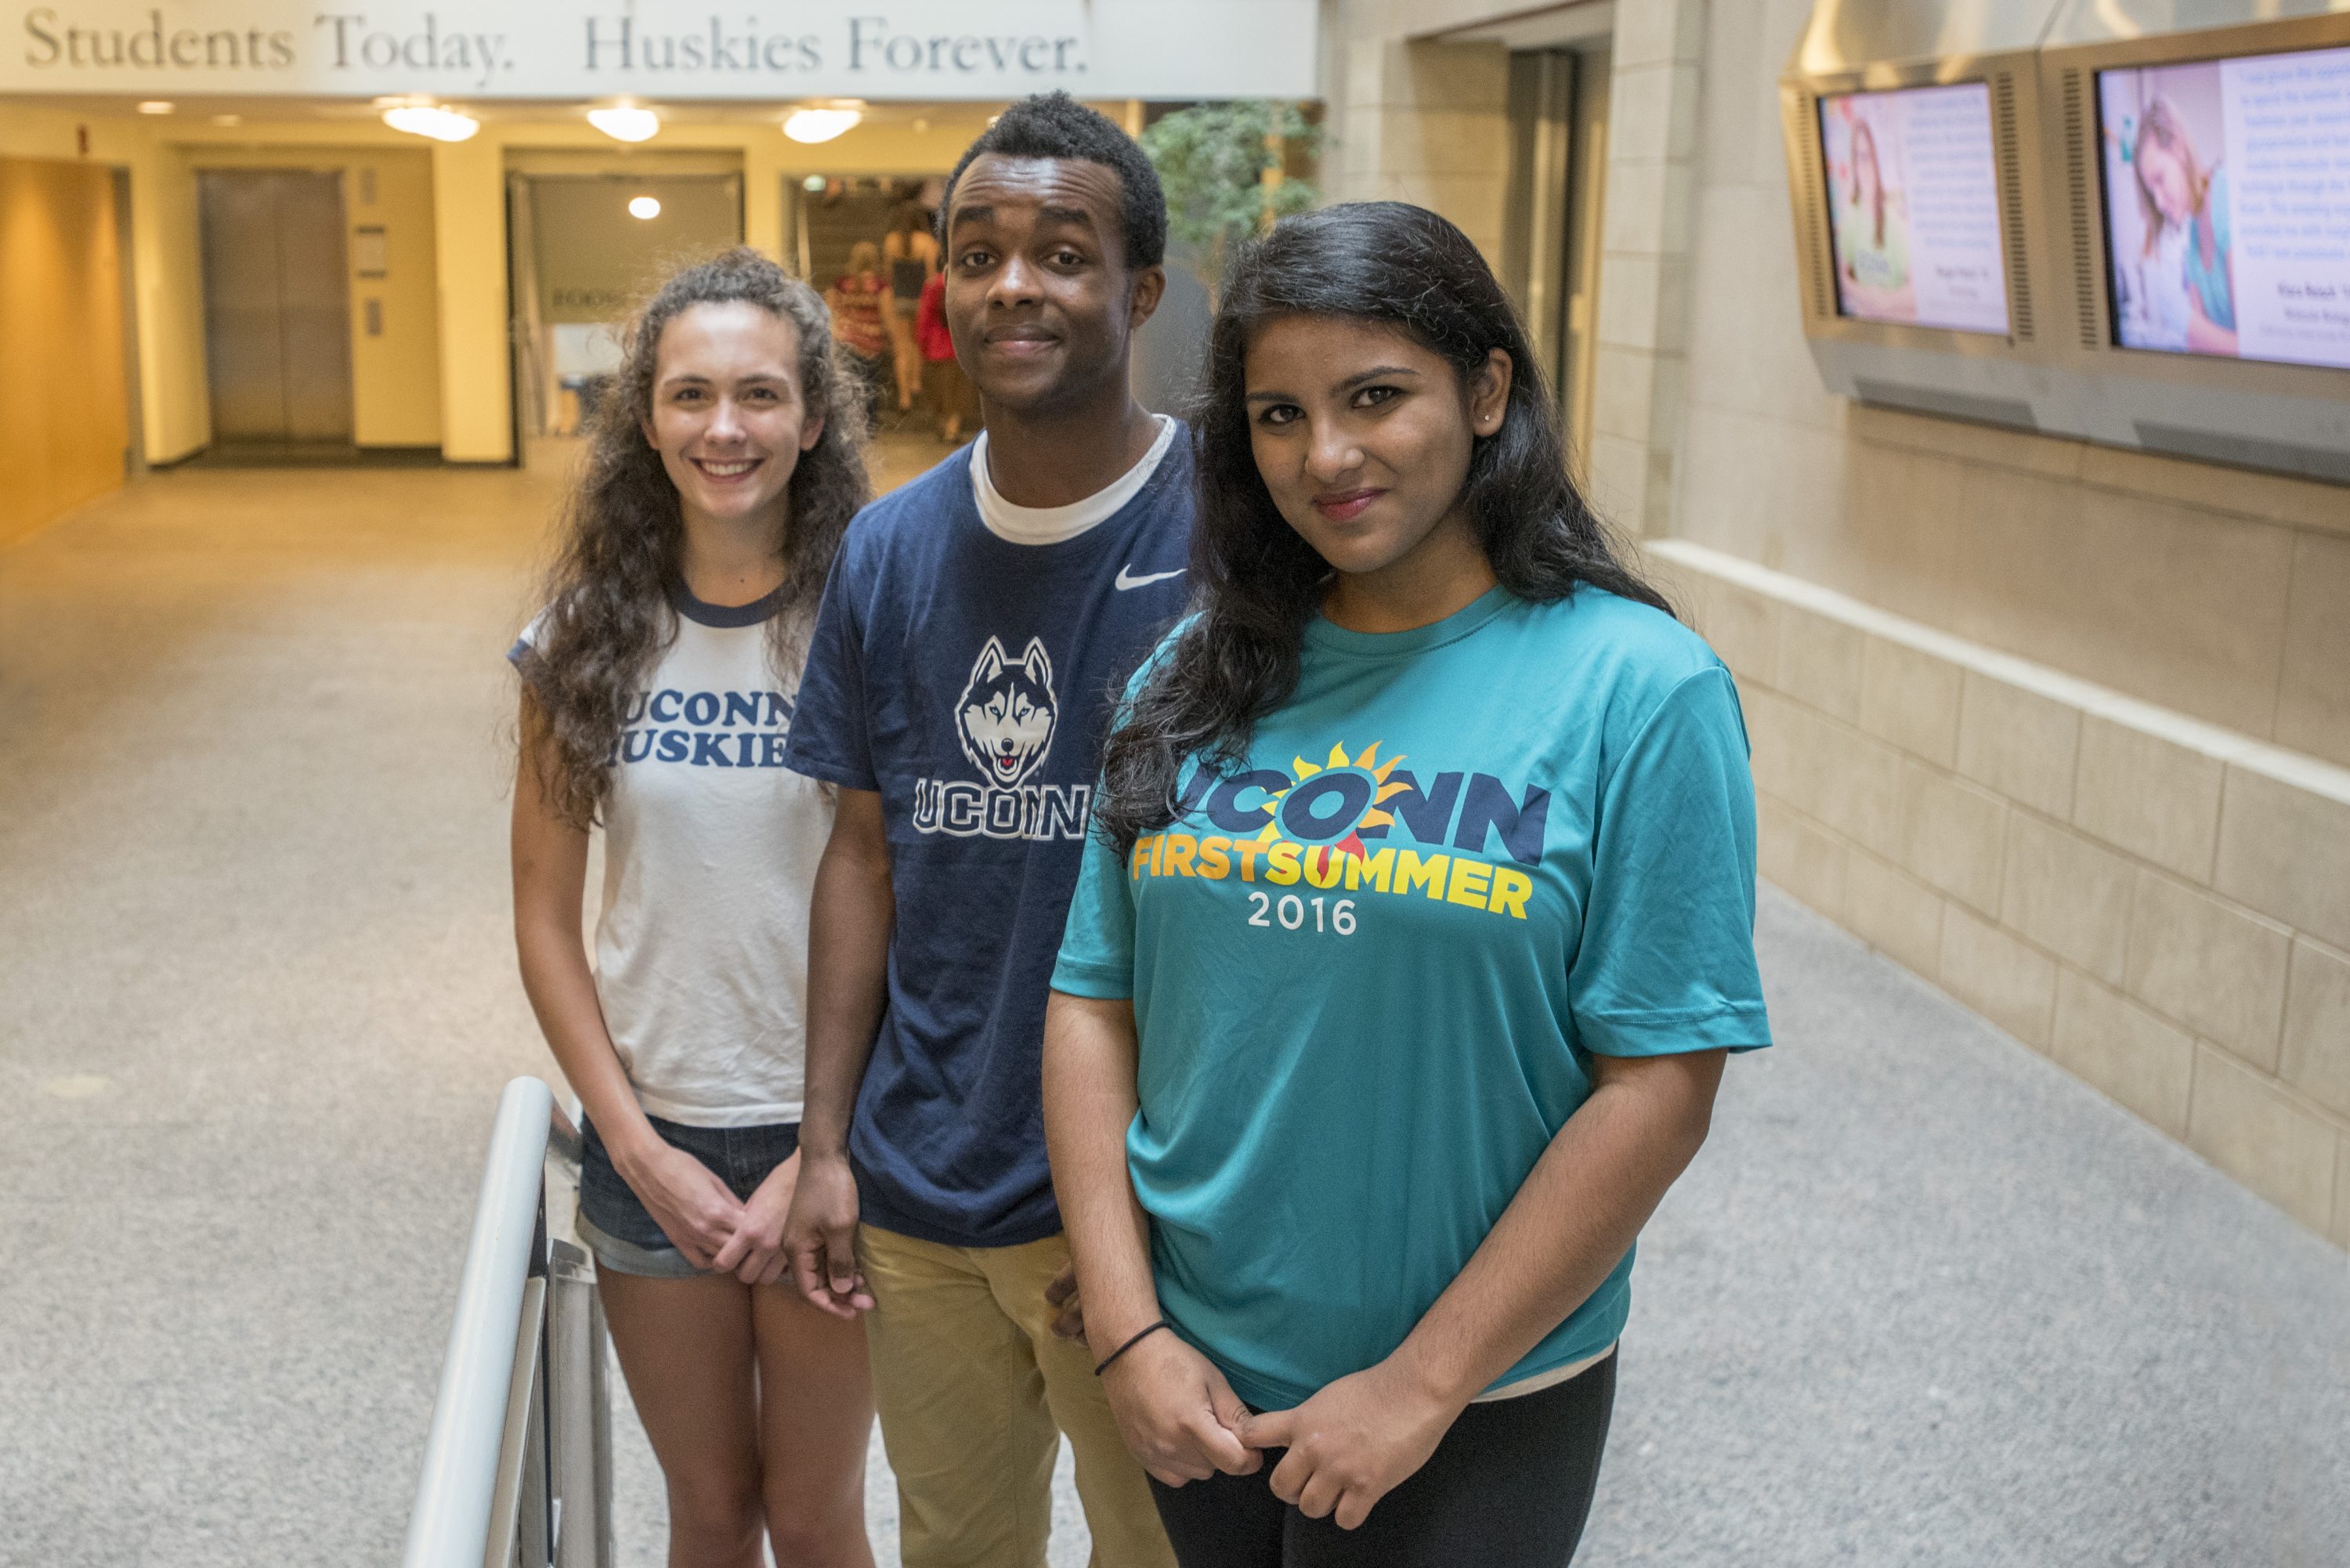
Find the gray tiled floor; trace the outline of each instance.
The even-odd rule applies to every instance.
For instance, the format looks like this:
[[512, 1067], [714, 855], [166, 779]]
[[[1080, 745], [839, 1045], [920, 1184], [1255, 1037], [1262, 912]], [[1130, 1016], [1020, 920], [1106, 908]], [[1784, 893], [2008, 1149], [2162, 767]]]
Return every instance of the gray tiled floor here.
[[[60, 1568], [391, 1561], [400, 1541], [493, 1099], [504, 1078], [546, 1065], [511, 971], [504, 855], [505, 639], [524, 617], [551, 488], [546, 473], [203, 472], [158, 476], [0, 556], [0, 1199], [10, 1240], [0, 1283], [0, 1563]], [[2340, 1254], [1958, 1007], [1782, 898], [1766, 895], [1760, 930], [1781, 1048], [1733, 1064], [1711, 1145], [1649, 1231], [1610, 1453], [1584, 1563], [1981, 1568], [2112, 1563], [2337, 1566], [2350, 1561], [2350, 1286]], [[629, 1563], [659, 1562], [660, 1500], [650, 1459], [624, 1422], [620, 1520]], [[1064, 1534], [1055, 1562], [1083, 1562], [1082, 1540]], [[877, 1471], [877, 1525], [893, 1511]]]

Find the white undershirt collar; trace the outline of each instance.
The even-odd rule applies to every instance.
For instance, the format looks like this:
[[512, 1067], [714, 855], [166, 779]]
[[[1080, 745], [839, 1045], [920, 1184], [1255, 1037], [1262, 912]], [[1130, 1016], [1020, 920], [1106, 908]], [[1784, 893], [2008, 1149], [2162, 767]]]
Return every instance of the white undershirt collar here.
[[1071, 540], [1108, 519], [1133, 499], [1151, 478], [1171, 443], [1179, 424], [1172, 417], [1159, 414], [1159, 434], [1145, 455], [1110, 485], [1071, 504], [1048, 508], [1025, 507], [1010, 503], [995, 489], [988, 471], [988, 435], [983, 429], [974, 442], [971, 463], [973, 499], [983, 524], [996, 535], [1015, 545], [1045, 545]]

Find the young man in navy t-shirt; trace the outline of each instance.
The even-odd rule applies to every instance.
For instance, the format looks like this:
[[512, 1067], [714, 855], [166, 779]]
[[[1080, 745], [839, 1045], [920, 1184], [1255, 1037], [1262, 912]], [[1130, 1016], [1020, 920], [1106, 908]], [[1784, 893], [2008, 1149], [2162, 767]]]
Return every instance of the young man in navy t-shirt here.
[[948, 182], [943, 208], [946, 314], [959, 360], [982, 396], [985, 430], [975, 445], [868, 507], [851, 527], [832, 571], [793, 716], [786, 765], [839, 787], [837, 812], [813, 897], [802, 1165], [785, 1240], [800, 1287], [818, 1307], [866, 1315], [885, 1444], [899, 1481], [904, 1563], [1042, 1568], [1058, 1430], [1076, 1449], [1078, 1490], [1102, 1568], [1173, 1568], [1143, 1473], [1124, 1447], [1083, 1345], [1055, 1336], [1047, 1289], [1068, 1266], [1043, 1140], [1039, 1054], [1049, 981], [1081, 857], [1111, 701], [1182, 607], [1192, 510], [1189, 444], [1177, 422], [1140, 409], [1128, 388], [1131, 339], [1162, 295], [1165, 208], [1157, 177], [1135, 143], [1101, 116], [1060, 94], [1019, 102], [972, 146]]

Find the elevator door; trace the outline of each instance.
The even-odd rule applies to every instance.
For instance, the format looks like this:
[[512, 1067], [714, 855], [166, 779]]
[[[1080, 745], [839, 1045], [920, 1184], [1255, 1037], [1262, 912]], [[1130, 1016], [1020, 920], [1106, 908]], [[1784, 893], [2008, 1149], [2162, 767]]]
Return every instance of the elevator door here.
[[208, 368], [215, 442], [350, 444], [353, 431], [345, 223], [339, 174], [274, 171], [205, 171], [200, 173]]

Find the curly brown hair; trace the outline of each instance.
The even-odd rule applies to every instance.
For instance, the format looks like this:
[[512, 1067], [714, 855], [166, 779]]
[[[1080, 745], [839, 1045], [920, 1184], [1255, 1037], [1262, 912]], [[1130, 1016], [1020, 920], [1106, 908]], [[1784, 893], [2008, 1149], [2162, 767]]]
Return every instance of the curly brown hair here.
[[622, 732], [627, 703], [679, 631], [671, 594], [682, 582], [683, 528], [679, 497], [659, 452], [646, 440], [660, 342], [667, 324], [697, 304], [750, 303], [792, 324], [797, 335], [800, 394], [826, 423], [817, 442], [797, 458], [775, 551], [785, 566], [783, 608], [769, 623], [771, 659], [779, 673], [796, 665], [837, 545], [851, 517], [868, 498], [864, 400], [854, 371], [838, 357], [822, 296], [759, 252], [740, 246], [683, 268], [651, 295], [626, 330], [623, 359], [593, 418], [590, 444], [563, 514], [561, 546], [547, 576], [543, 617], [532, 639], [527, 684], [537, 711], [525, 727], [524, 744], [544, 744], [540, 772], [547, 805], [559, 818], [584, 829], [598, 821], [612, 784], [608, 763]]

